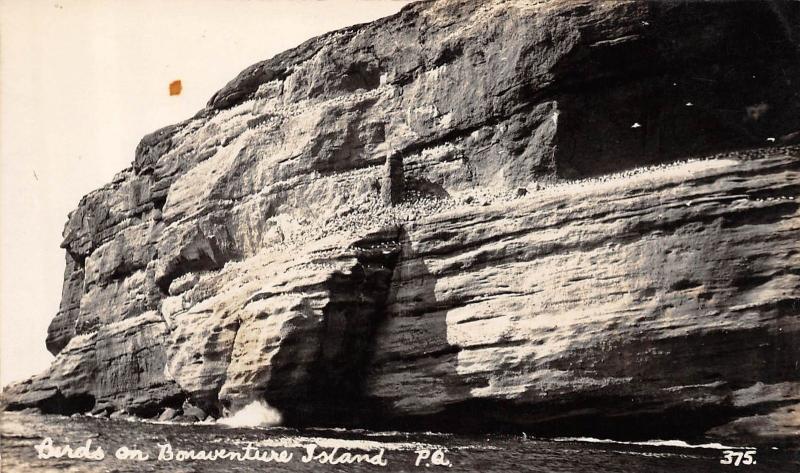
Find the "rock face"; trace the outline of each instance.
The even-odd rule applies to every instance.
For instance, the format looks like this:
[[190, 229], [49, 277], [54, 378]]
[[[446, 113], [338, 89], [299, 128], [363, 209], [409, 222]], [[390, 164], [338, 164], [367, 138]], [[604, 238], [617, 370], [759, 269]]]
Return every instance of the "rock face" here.
[[[83, 199], [67, 220], [62, 245], [67, 252], [62, 304], [48, 331], [47, 346], [57, 356], [49, 371], [5, 390], [5, 404], [11, 410], [35, 406], [47, 412], [121, 412], [146, 416], [219, 416], [262, 398], [281, 411], [287, 423], [468, 429], [522, 428], [544, 434], [572, 433], [632, 437], [713, 435], [751, 440], [791, 438], [800, 426], [793, 409], [800, 401], [800, 210], [800, 148], [788, 146], [736, 152], [756, 146], [792, 144], [800, 138], [800, 4], [775, 2], [697, 3], [467, 0], [415, 3], [392, 17], [325, 35], [249, 68], [218, 92], [197, 116], [144, 137], [131, 167]], [[683, 159], [723, 151], [729, 153], [702, 160]]]

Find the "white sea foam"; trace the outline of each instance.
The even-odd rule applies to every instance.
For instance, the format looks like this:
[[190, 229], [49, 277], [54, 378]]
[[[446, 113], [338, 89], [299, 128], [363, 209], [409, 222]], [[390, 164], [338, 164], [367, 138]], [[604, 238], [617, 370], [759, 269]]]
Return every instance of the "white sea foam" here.
[[[338, 448], [348, 450], [355, 450], [374, 451], [382, 449], [390, 451], [410, 451], [422, 449], [447, 449], [443, 446], [417, 442], [390, 442], [376, 441], [361, 439], [340, 439], [323, 437], [301, 436], [290, 436], [286, 437], [276, 437], [260, 440], [252, 443], [260, 448], [303, 448], [308, 445], [312, 444], [324, 449]], [[240, 440], [234, 440], [233, 443], [251, 443], [248, 441]]]
[[248, 427], [271, 426], [276, 426], [282, 424], [282, 415], [278, 410], [273, 408], [263, 401], [253, 401], [232, 415], [233, 416], [218, 419], [216, 423], [230, 427]]
[[636, 451], [630, 451], [624, 450], [617, 451], [615, 450], [616, 453], [622, 453], [620, 454], [639, 456], [655, 458], [682, 458], [686, 459], [691, 458], [701, 458], [700, 456], [690, 455], [683, 453], [658, 452]]
[[563, 442], [607, 443], [612, 444], [637, 445], [642, 446], [671, 447], [684, 448], [717, 449], [725, 450], [734, 449], [754, 449], [754, 447], [734, 446], [728, 446], [718, 443], [690, 444], [681, 440], [660, 440], [634, 441], [619, 441], [607, 439], [600, 439], [589, 437], [563, 437], [551, 439], [554, 441]]
[[232, 443], [237, 445], [252, 444], [260, 448], [304, 448], [309, 445], [316, 445], [320, 448], [327, 449], [339, 448], [349, 450], [376, 451], [382, 449], [389, 451], [414, 451], [422, 449], [433, 450], [438, 449], [446, 451], [471, 450], [498, 450], [498, 447], [490, 445], [468, 445], [446, 446], [422, 442], [380, 441], [365, 439], [342, 439], [325, 437], [294, 435], [287, 436], [275, 436], [253, 442], [248, 439], [239, 439], [221, 438], [213, 441], [217, 443]]

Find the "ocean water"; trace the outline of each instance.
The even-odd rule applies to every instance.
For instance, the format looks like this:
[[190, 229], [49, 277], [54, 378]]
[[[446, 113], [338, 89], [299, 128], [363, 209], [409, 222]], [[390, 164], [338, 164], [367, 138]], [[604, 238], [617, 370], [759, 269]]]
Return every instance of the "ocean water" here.
[[690, 445], [680, 440], [625, 443], [588, 439], [566, 439], [546, 440], [504, 435], [470, 436], [434, 433], [379, 432], [341, 429], [235, 428], [210, 423], [187, 425], [85, 417], [68, 417], [8, 412], [0, 414], [2, 472], [103, 472], [114, 473], [179, 472], [443, 472], [585, 472], [704, 473], [720, 471], [773, 472], [800, 472], [800, 450], [769, 447], [749, 449], [717, 444]]

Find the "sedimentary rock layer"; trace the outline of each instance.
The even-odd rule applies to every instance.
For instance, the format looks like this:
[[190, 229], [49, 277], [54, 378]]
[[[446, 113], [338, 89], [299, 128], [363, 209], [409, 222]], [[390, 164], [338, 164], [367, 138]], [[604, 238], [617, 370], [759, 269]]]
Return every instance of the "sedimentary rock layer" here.
[[414, 425], [437, 422], [457, 428], [523, 427], [541, 432], [649, 436], [654, 432], [759, 437], [786, 431], [751, 427], [772, 414], [791, 430], [785, 410], [800, 397], [798, 379], [798, 148], [778, 147], [667, 166], [657, 165], [710, 152], [791, 144], [800, 137], [799, 4], [772, 2], [711, 3], [535, 1], [418, 2], [389, 18], [327, 34], [249, 68], [218, 92], [198, 115], [143, 138], [131, 167], [82, 199], [65, 226], [66, 267], [61, 307], [50, 325], [46, 347], [57, 356], [48, 372], [5, 390], [10, 408], [37, 406], [50, 412], [158, 414], [166, 407], [188, 411], [187, 402], [217, 416], [257, 399], [269, 400], [290, 423]]

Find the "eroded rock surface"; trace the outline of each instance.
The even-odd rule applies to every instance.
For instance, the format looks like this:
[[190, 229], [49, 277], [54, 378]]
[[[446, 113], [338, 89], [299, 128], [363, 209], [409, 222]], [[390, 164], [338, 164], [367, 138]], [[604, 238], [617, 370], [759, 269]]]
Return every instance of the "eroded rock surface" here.
[[[800, 261], [800, 150], [789, 145], [800, 138], [799, 6], [795, 3], [763, 2], [706, 3], [473, 0], [417, 3], [389, 18], [324, 35], [248, 69], [219, 91], [195, 117], [146, 136], [137, 149], [135, 161], [109, 184], [84, 197], [65, 225], [66, 266], [61, 307], [50, 325], [46, 346], [57, 356], [49, 371], [4, 391], [9, 408], [38, 407], [47, 412], [128, 413], [149, 416], [217, 417], [257, 399], [265, 399], [295, 424], [442, 426], [475, 429], [523, 427], [528, 431], [646, 437], [659, 434], [785, 439], [798, 425], [788, 411], [799, 401]], [[726, 150], [733, 151], [704, 160], [684, 159]]]

